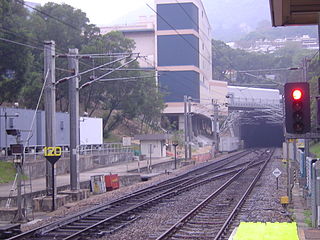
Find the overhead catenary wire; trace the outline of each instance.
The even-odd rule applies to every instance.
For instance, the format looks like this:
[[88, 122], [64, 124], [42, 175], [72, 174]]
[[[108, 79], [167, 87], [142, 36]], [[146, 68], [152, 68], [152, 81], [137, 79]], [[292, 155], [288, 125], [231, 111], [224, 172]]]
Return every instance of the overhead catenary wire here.
[[146, 4], [151, 10], [165, 22], [167, 23], [167, 25], [171, 27], [177, 34], [179, 36], [193, 49], [201, 56], [210, 64], [212, 64], [212, 62], [205, 56], [195, 47], [181, 34], [180, 35], [179, 31], [175, 28], [163, 17], [155, 10], [148, 4]]
[[82, 30], [62, 20], [47, 13], [31, 6], [24, 2], [25, 1], [19, 0], [14, 0], [17, 2], [23, 5], [24, 5], [29, 8], [46, 16], [57, 21], [58, 22], [63, 24], [75, 30], [82, 32]]
[[[186, 87], [186, 89], [193, 91], [194, 89], [189, 85], [184, 82], [180, 77], [176, 76], [170, 76], [176, 79], [180, 82], [180, 84]], [[176, 72], [178, 71], [166, 70], [164, 71], [160, 71], [159, 75], [160, 77], [167, 74], [167, 73], [164, 72]], [[144, 60], [148, 65], [153, 66], [149, 61], [143, 58], [142, 57], [143, 62]], [[185, 79], [194, 80], [188, 76], [184, 74], [184, 79]], [[167, 88], [166, 90], [168, 90]]]
[[[62, 78], [56, 81], [56, 85], [60, 83], [68, 80], [75, 77], [80, 76], [82, 75], [98, 69], [105, 66], [109, 65], [122, 60], [128, 57], [127, 55], [126, 57], [125, 57], [118, 59], [115, 60], [98, 66], [85, 71], [77, 74], [78, 75], [74, 75], [67, 77]], [[77, 57], [76, 55], [75, 55], [70, 55], [68, 56]]]
[[27, 146], [26, 147], [30, 146], [29, 145], [29, 141], [31, 137], [30, 134], [31, 134], [35, 119], [37, 111], [38, 111], [40, 104], [41, 100], [45, 87], [48, 77], [49, 73], [49, 70], [48, 70], [45, 76], [42, 87], [37, 103], [36, 108], [34, 112], [34, 113], [30, 127], [26, 142], [27, 142]]
[[121, 68], [129, 64], [134, 61], [136, 61], [139, 56], [138, 55], [135, 59], [131, 59], [131, 60], [123, 64], [109, 72], [98, 77], [90, 81], [85, 83], [82, 85], [81, 85], [79, 89], [81, 89], [90, 85], [93, 83], [98, 81], [104, 77], [105, 77], [116, 71]]
[[30, 48], [35, 49], [42, 51], [43, 51], [43, 49], [38, 47], [27, 44], [22, 43], [11, 40], [5, 38], [1, 38], [0, 36], [0, 40], [11, 43], [22, 46]]
[[194, 24], [197, 28], [198, 27], [200, 31], [202, 32], [206, 39], [210, 41], [211, 43], [211, 39], [208, 37], [206, 32], [202, 30], [203, 29], [199, 27], [201, 26], [198, 26], [198, 25], [190, 15], [185, 9], [182, 5], [178, 0], [176, 0], [176, 1], [181, 8], [188, 17]]
[[29, 37], [25, 36], [23, 36], [15, 32], [14, 32], [3, 26], [1, 26], [0, 29], [0, 31], [8, 35], [10, 34], [11, 35], [21, 39], [27, 42], [32, 42], [32, 43], [40, 46], [41, 44], [41, 46], [44, 44], [39, 42], [39, 41]]
[[158, 76], [150, 76], [144, 75], [144, 76], [128, 77], [117, 78], [105, 79], [100, 79], [99, 82], [104, 82], [115, 81], [119, 80], [130, 81], [137, 81], [134, 79], [149, 78], [154, 78]]

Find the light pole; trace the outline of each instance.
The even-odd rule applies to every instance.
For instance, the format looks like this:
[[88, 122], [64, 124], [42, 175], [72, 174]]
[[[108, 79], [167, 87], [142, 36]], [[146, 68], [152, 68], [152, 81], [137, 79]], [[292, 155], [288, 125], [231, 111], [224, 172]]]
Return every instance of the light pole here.
[[175, 160], [174, 164], [175, 162], [175, 169], [177, 169], [177, 154], [176, 149], [178, 145], [178, 143], [174, 143], [172, 144], [174, 147]]
[[[0, 115], [0, 117], [4, 117], [5, 121], [4, 128], [5, 126], [5, 132], [7, 129], [7, 118], [10, 117], [19, 117], [19, 113], [15, 113], [14, 115], [10, 114], [7, 114], [6, 110], [3, 115]], [[7, 132], [5, 135], [5, 159], [7, 159], [8, 153], [8, 149], [7, 136]]]

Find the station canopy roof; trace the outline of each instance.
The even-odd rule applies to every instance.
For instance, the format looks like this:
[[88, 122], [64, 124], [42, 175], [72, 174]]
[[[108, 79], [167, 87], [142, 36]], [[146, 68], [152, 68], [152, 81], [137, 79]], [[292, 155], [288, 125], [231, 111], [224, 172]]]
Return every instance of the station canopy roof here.
[[270, 4], [272, 23], [273, 26], [279, 26], [300, 25], [318, 25], [319, 21], [320, 5], [320, 0], [269, 0]]

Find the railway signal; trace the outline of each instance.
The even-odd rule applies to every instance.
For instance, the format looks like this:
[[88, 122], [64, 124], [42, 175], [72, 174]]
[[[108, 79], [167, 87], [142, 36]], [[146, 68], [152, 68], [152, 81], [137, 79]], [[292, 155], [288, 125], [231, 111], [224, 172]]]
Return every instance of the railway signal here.
[[292, 83], [286, 83], [284, 87], [285, 112], [285, 120], [286, 132], [296, 134], [302, 134], [310, 132], [311, 127], [310, 112], [310, 98], [309, 83], [305, 82], [296, 82]]

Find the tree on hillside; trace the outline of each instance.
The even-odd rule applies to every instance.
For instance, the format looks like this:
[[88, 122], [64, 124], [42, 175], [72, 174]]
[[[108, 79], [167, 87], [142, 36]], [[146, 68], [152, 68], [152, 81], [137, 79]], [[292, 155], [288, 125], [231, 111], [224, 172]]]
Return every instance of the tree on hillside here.
[[[25, 82], [32, 78], [32, 67], [34, 59], [31, 52], [30, 48], [1, 40], [0, 41], [0, 106], [3, 102], [18, 101], [19, 93]], [[21, 42], [28, 43], [28, 34], [26, 29], [28, 12], [22, 5], [17, 3], [14, 1], [5, 0], [0, 2], [0, 38], [6, 39], [17, 42]], [[22, 40], [21, 36], [26, 36]]]
[[[65, 4], [58, 4], [50, 2], [43, 6], [39, 6], [30, 15], [28, 19], [28, 30], [33, 38], [40, 43], [42, 43], [46, 40], [53, 40], [56, 44], [56, 53], [67, 53], [69, 48], [77, 48], [80, 50], [94, 35], [99, 33], [99, 29], [95, 26], [89, 23], [89, 20], [84, 12], [69, 5]], [[36, 62], [33, 67], [34, 69], [32, 76], [24, 86], [21, 93], [21, 98], [25, 101], [26, 106], [30, 107], [35, 106], [38, 99], [43, 81], [43, 52], [36, 51], [34, 53]], [[58, 111], [67, 111], [68, 107], [67, 94], [67, 83], [64, 83], [57, 86]], [[56, 64], [57, 68], [56, 75], [56, 79], [71, 75], [68, 71], [68, 64], [66, 59], [56, 58]], [[40, 47], [43, 48], [43, 43]]]
[[[71, 6], [67, 4], [58, 4], [50, 2], [42, 6], [37, 7], [38, 11], [34, 11], [31, 15], [30, 20], [30, 29], [34, 36], [41, 42], [48, 40], [54, 40], [59, 51], [63, 50], [67, 52], [69, 48], [76, 48], [81, 49], [83, 44], [87, 44], [92, 37], [96, 34], [99, 33], [99, 29], [93, 24], [89, 24], [89, 20], [84, 12]], [[46, 15], [42, 14], [46, 12]]]
[[[126, 81], [120, 80], [101, 83], [96, 83], [91, 85], [85, 89], [81, 90], [81, 100], [84, 104], [84, 108], [90, 115], [98, 109], [103, 110], [104, 129], [106, 136], [125, 119], [129, 119], [140, 118], [142, 126], [146, 124], [155, 124], [157, 118], [163, 109], [163, 104], [161, 96], [157, 90], [154, 77], [143, 78], [146, 74], [139, 71], [131, 71], [115, 71], [106, 78], [112, 78], [135, 77], [134, 81]], [[83, 53], [131, 53], [134, 48], [134, 41], [129, 39], [124, 38], [123, 34], [119, 32], [111, 32], [102, 36], [95, 36], [82, 50]], [[123, 62], [117, 62], [107, 66], [103, 71], [99, 70], [95, 71], [94, 75], [99, 76], [107, 72], [106, 68], [112, 69], [120, 66]], [[95, 66], [114, 60], [114, 56], [102, 59], [97, 59], [93, 62]], [[139, 69], [139, 64], [135, 61], [122, 68], [124, 69]], [[83, 82], [89, 81], [93, 76], [93, 72], [82, 77]], [[128, 57], [126, 61], [131, 60]]]
[[[231, 80], [227, 74], [231, 72], [237, 72], [235, 84], [239, 84], [243, 83], [250, 84], [271, 84], [275, 82], [284, 83], [289, 80], [294, 81], [301, 79], [301, 71], [273, 71], [273, 69], [297, 67], [301, 66], [301, 62], [304, 57], [314, 54], [314, 52], [309, 50], [305, 50], [297, 47], [296, 45], [291, 43], [273, 53], [252, 53], [237, 49], [232, 49], [224, 43], [220, 41], [213, 40], [212, 45], [213, 43], [213, 75], [214, 79], [227, 81], [230, 82]], [[274, 75], [276, 79], [268, 79], [268, 75]], [[250, 70], [257, 70], [254, 72], [250, 72]], [[270, 69], [270, 71], [265, 71], [266, 69]]]

